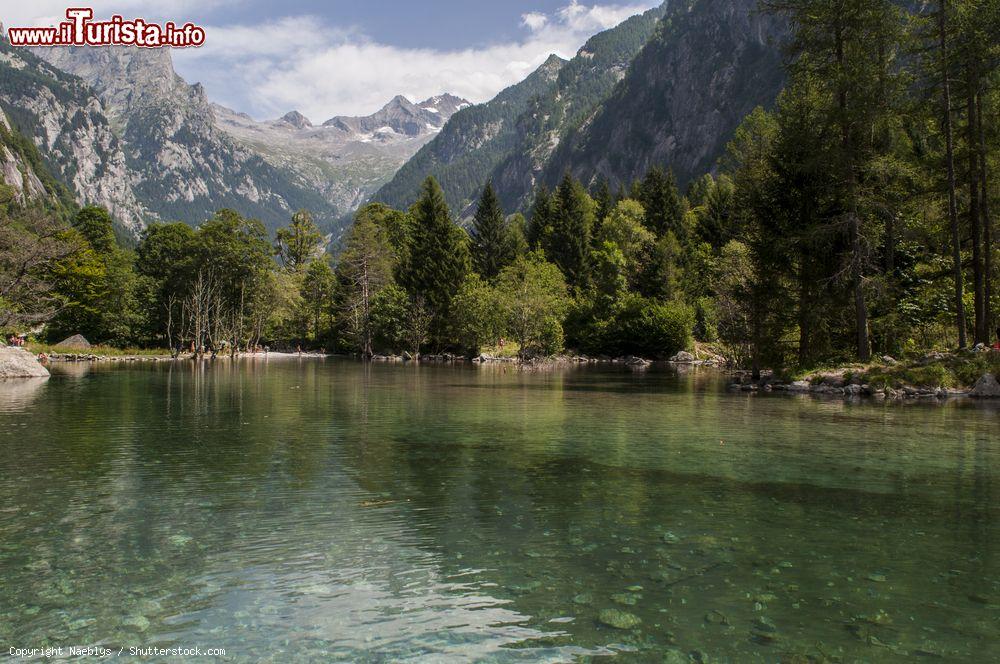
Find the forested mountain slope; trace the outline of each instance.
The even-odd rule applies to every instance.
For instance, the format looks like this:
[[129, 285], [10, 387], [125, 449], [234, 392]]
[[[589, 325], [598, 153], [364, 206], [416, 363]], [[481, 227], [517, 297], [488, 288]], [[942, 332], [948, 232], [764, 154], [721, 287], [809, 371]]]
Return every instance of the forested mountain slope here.
[[681, 185], [712, 169], [741, 120], [758, 105], [771, 106], [785, 83], [780, 42], [786, 28], [783, 18], [759, 12], [757, 0], [690, 0], [672, 5], [654, 36], [631, 64], [628, 73], [595, 115], [564, 139], [545, 167], [543, 181], [552, 186], [567, 170], [587, 184], [603, 177], [614, 187], [641, 178], [650, 168], [657, 165], [672, 168]]

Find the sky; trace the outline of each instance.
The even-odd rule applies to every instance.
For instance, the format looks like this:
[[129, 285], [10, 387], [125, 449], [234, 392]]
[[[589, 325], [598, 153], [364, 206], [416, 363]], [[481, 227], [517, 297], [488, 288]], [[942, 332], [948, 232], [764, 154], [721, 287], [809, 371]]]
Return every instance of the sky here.
[[[194, 22], [206, 29], [206, 44], [200, 48], [173, 50], [174, 67], [189, 83], [202, 82], [212, 100], [263, 121], [296, 109], [318, 124], [335, 115], [368, 115], [399, 93], [416, 102], [447, 91], [475, 102], [486, 101], [507, 86], [522, 80], [553, 52], [568, 59], [592, 35], [658, 4], [661, 0], [432, 0], [424, 2], [397, 0], [282, 0], [278, 2], [259, 0], [93, 0], [68, 6], [92, 6], [98, 19], [116, 14], [155, 21]], [[0, 19], [7, 25], [50, 25], [63, 18], [68, 0], [31, 0], [0, 8]]]

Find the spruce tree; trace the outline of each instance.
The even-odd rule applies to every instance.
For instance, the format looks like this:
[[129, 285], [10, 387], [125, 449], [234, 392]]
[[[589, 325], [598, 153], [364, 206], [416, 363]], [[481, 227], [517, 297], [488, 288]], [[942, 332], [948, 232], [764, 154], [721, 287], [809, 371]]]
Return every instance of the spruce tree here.
[[566, 278], [568, 284], [575, 289], [585, 288], [588, 280], [588, 261], [591, 234], [594, 223], [595, 204], [580, 183], [567, 173], [557, 189], [554, 205], [553, 224], [550, 232], [543, 238], [542, 245], [548, 257], [559, 266]]
[[615, 207], [616, 202], [612, 194], [607, 180], [602, 177], [594, 192], [593, 197], [596, 204], [595, 226], [593, 230], [593, 236], [596, 237], [600, 233], [600, 229], [605, 220]]
[[423, 184], [421, 197], [411, 208], [410, 213], [413, 220], [412, 234], [406, 264], [401, 270], [400, 279], [413, 302], [421, 298], [432, 315], [431, 334], [439, 344], [443, 341], [444, 326], [448, 316], [452, 297], [458, 290], [469, 270], [469, 260], [467, 237], [464, 231], [453, 223], [444, 195], [437, 181], [432, 177], [428, 177]]
[[548, 189], [543, 184], [536, 193], [532, 207], [530, 220], [525, 229], [525, 238], [531, 251], [539, 248], [543, 237], [548, 233], [552, 226], [554, 201]]
[[477, 273], [487, 280], [493, 280], [499, 273], [513, 258], [511, 254], [512, 248], [504, 214], [491, 182], [484, 189], [473, 221], [472, 244], [472, 252], [473, 266]]
[[646, 211], [646, 226], [660, 238], [670, 231], [684, 245], [687, 241], [687, 230], [684, 221], [685, 211], [683, 201], [677, 188], [675, 179], [672, 171], [666, 172], [661, 167], [654, 167], [648, 173], [639, 187], [639, 199]]

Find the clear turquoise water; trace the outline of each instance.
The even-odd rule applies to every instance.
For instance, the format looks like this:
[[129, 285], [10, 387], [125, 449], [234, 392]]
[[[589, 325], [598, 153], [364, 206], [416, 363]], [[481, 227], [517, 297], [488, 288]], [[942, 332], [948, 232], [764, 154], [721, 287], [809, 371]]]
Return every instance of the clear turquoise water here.
[[718, 374], [585, 369], [521, 373], [509, 367], [369, 366], [332, 359], [59, 370], [48, 382], [0, 384], [0, 648], [84, 645], [224, 648], [231, 661], [589, 661], [910, 661], [917, 658], [980, 662], [1000, 660], [1000, 410], [979, 404], [883, 404], [726, 393]]

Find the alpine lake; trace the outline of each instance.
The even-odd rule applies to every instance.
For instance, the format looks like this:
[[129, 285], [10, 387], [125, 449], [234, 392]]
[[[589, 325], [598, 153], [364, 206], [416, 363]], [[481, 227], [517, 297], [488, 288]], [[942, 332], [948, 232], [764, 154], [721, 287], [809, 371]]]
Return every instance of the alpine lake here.
[[1000, 406], [962, 401], [905, 403], [727, 392], [725, 375], [709, 369], [594, 367], [521, 370], [509, 365], [376, 365], [330, 358], [255, 359], [235, 361], [55, 366], [50, 379], [0, 383], [0, 647], [84, 646], [225, 649], [218, 661], [485, 662], [791, 662], [1000, 661]]

